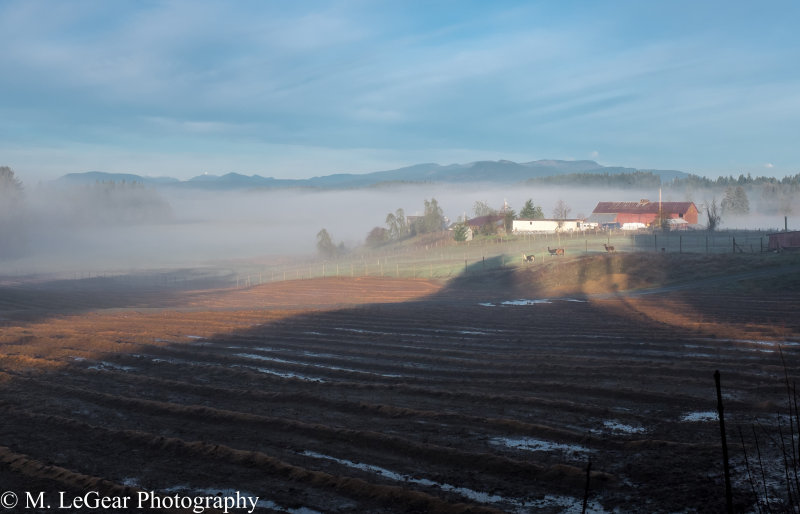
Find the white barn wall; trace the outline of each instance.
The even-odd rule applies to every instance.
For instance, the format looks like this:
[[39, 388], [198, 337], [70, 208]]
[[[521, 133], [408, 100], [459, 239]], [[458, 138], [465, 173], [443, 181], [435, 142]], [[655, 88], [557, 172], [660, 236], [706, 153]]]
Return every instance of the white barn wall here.
[[[569, 232], [581, 230], [581, 220], [560, 220], [544, 219], [526, 220], [513, 220], [512, 231], [516, 233], [544, 233]], [[559, 229], [559, 223], [561, 223], [561, 227]]]

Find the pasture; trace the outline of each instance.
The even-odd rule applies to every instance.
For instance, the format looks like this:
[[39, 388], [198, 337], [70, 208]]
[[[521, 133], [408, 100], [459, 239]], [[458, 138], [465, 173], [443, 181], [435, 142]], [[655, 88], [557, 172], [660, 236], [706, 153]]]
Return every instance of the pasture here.
[[[791, 424], [786, 384], [795, 384], [800, 356], [798, 261], [794, 256], [660, 253], [606, 255], [601, 243], [638, 246], [636, 239], [597, 240], [594, 252], [575, 258], [585, 239], [564, 242], [565, 257], [536, 256], [535, 264], [522, 263], [521, 252], [555, 246], [552, 239], [457, 246], [430, 241], [410, 250], [406, 262], [378, 253], [362, 261], [383, 271], [357, 273], [357, 259], [339, 262], [338, 276], [313, 272], [324, 263], [237, 263], [229, 268], [57, 280], [11, 277], [0, 284], [0, 411], [0, 482], [6, 490], [130, 493], [137, 491], [193, 495], [238, 491], [260, 497], [256, 512], [580, 512], [588, 489], [588, 512], [722, 512], [725, 502], [713, 372], [720, 369], [737, 511], [768, 501], [775, 511], [797, 499], [792, 479], [787, 484], [780, 442], [796, 449], [799, 429]], [[764, 472], [753, 464], [758, 449]], [[587, 490], [586, 467], [592, 461]]]

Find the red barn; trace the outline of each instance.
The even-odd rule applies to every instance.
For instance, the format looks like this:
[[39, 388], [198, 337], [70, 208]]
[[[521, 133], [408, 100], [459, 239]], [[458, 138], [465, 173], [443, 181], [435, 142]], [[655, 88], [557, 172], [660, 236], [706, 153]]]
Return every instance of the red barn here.
[[791, 231], [789, 232], [783, 232], [767, 234], [769, 239], [769, 243], [768, 246], [769, 250], [777, 251], [788, 250], [800, 250], [800, 231]]
[[674, 219], [681, 219], [692, 225], [698, 224], [698, 210], [693, 202], [654, 202], [644, 199], [637, 202], [599, 202], [592, 215], [594, 217], [610, 218], [610, 215], [614, 215], [613, 221], [621, 225], [628, 223], [642, 223], [646, 225], [652, 224], [658, 217], [660, 209], [667, 218]]

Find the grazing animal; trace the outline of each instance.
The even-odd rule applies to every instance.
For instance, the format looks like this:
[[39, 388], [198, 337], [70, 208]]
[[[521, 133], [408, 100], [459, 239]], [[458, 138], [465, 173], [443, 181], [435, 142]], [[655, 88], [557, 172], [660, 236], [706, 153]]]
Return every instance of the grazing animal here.
[[615, 253], [615, 248], [614, 246], [610, 246], [606, 244], [604, 244], [605, 249], [607, 252], [608, 253]]
[[548, 245], [548, 251], [551, 256], [561, 256], [565, 255], [564, 248], [559, 248], [551, 249]]
[[531, 263], [535, 261], [535, 255], [531, 254], [532, 255], [528, 255], [524, 253], [522, 253], [523, 262], [531, 262]]

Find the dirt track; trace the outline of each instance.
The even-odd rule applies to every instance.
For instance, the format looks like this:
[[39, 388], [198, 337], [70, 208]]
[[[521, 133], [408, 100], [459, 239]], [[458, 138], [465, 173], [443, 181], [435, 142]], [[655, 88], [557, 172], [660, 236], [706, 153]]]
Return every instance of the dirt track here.
[[[567, 297], [547, 303], [503, 301], [542, 299], [511, 270], [488, 277], [458, 279], [450, 283], [372, 278], [289, 281], [239, 290], [178, 291], [173, 294], [97, 286], [117, 299], [108, 310], [90, 293], [71, 303], [68, 287], [59, 294], [40, 285], [36, 295], [24, 287], [3, 289], [2, 368], [0, 482], [6, 490], [83, 491], [157, 490], [163, 493], [238, 490], [261, 497], [260, 512], [434, 512], [580, 512], [587, 462], [591, 457], [590, 511], [655, 512], [724, 510], [718, 425], [712, 417], [688, 422], [683, 416], [715, 410], [713, 370], [721, 370], [730, 432], [736, 502], [741, 508], [754, 501], [733, 432], [759, 418], [766, 427], [787, 410], [783, 367], [776, 343], [780, 341], [791, 377], [796, 375], [800, 346], [800, 292], [748, 297], [716, 291], [681, 291], [637, 297]], [[762, 441], [766, 459], [778, 460]]]

